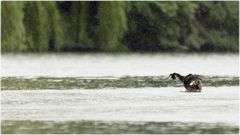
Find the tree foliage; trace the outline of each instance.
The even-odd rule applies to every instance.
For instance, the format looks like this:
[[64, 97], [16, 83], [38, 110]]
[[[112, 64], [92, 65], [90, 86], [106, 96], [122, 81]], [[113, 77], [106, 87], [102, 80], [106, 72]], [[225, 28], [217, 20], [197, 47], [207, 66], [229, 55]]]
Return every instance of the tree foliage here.
[[2, 18], [1, 19], [1, 50], [5, 52], [18, 51], [24, 51], [27, 49], [25, 44], [24, 43], [25, 38], [24, 34], [23, 15], [24, 15], [22, 10], [23, 8], [23, 3], [21, 2], [2, 2], [1, 13]]
[[63, 43], [62, 42], [63, 34], [60, 22], [60, 17], [57, 10], [55, 2], [42, 2], [38, 1], [36, 2], [24, 2], [25, 6], [24, 7], [24, 24], [26, 32], [26, 44], [28, 45], [29, 51], [36, 51], [40, 52], [45, 51], [58, 51]]
[[49, 51], [102, 51], [106, 52], [123, 51], [225, 51], [237, 52], [239, 48], [239, 3], [236, 1], [201, 1], [197, 2], [191, 1], [150, 1], [146, 2], [140, 1], [89, 1], [57, 1], [24, 1], [20, 2], [12, 1], [3, 1], [1, 10], [2, 16], [1, 30], [2, 46], [1, 48], [3, 52], [30, 51], [38, 52]]
[[106, 2], [100, 2], [98, 9], [98, 15], [99, 23], [97, 28], [98, 40], [100, 45], [100, 49], [104, 51], [118, 51], [124, 49], [124, 47], [121, 43], [121, 40], [123, 36], [127, 29], [127, 20], [125, 10], [125, 6], [124, 2], [116, 2], [110, 1], [112, 2], [108, 2], [104, 1]]

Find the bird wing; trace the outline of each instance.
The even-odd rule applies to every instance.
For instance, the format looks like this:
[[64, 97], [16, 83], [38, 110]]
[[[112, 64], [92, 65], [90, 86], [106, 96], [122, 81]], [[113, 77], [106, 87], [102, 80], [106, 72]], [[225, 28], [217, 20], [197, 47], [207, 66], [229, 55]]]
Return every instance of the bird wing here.
[[191, 86], [192, 86], [196, 85], [196, 81], [192, 80], [191, 80], [189, 84]]

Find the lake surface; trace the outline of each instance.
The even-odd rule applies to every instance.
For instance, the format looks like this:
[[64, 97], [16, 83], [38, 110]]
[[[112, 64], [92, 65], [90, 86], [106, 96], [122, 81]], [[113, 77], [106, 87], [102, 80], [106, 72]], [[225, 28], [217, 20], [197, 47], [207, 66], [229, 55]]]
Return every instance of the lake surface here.
[[[146, 134], [155, 133], [216, 133], [220, 134], [227, 133], [239, 133], [239, 80], [238, 71], [239, 59], [237, 54], [200, 54], [196, 55], [176, 54], [120, 54], [116, 55], [98, 54], [40, 54], [36, 55], [30, 54], [20, 54], [16, 55], [10, 54], [4, 54], [2, 56], [1, 75], [1, 99], [2, 133], [88, 133], [111, 133], [115, 134], [120, 133], [142, 133]], [[166, 79], [171, 72], [178, 72], [184, 75], [191, 73], [196, 73], [200, 75], [203, 80], [204, 86], [202, 92], [186, 92], [181, 83], [182, 82]]]
[[211, 75], [222, 76], [226, 75], [233, 76], [238, 76], [239, 58], [237, 54], [194, 54], [190, 55], [182, 54], [118, 54], [114, 55], [102, 54], [84, 54], [80, 55], [76, 54], [52, 54], [36, 55], [30, 54], [22, 55], [6, 54], [2, 56], [2, 70], [1, 75], [4, 77], [14, 76], [35, 77], [43, 76], [60, 77], [99, 77], [110, 76], [114, 77], [131, 76], [151, 76], [168, 75], [173, 72], [177, 72], [183, 74], [196, 73], [202, 75]]

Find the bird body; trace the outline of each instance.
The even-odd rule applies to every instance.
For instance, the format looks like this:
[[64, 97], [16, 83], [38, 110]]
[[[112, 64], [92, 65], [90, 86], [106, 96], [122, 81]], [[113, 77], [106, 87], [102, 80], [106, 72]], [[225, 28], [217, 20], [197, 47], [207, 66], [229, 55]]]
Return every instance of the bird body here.
[[202, 88], [202, 81], [199, 77], [199, 75], [193, 74], [189, 74], [185, 76], [183, 76], [177, 73], [173, 73], [168, 76], [175, 80], [178, 77], [180, 81], [182, 81], [184, 85], [184, 86], [188, 92], [201, 92]]

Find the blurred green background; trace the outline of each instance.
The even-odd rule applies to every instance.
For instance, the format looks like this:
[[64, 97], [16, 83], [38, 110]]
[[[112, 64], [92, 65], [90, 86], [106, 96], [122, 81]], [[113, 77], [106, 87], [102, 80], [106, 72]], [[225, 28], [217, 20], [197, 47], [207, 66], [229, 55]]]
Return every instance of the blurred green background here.
[[129, 1], [100, 1], [93, 1], [89, 2], [83, 1], [39, 1], [35, 2], [31, 1], [1, 1], [1, 52], [41, 52], [74, 51], [105, 52], [157, 52], [161, 51], [182, 52], [238, 52], [239, 48], [239, 1], [201, 1], [197, 2], [185, 1], [151, 1], [147, 2]]

